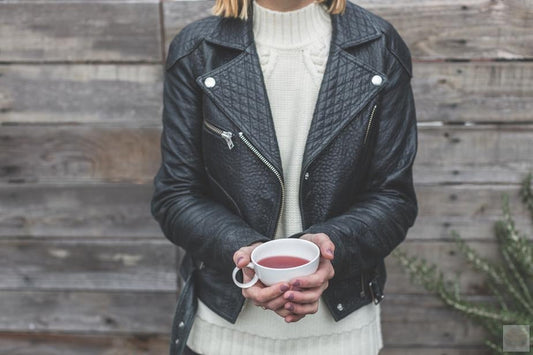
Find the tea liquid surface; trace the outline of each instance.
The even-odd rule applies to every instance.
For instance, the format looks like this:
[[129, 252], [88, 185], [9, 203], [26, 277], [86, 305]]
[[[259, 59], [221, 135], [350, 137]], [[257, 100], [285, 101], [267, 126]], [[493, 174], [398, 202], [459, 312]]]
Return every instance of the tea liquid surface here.
[[302, 258], [291, 256], [274, 256], [272, 257], [267, 257], [262, 259], [258, 261], [258, 264], [265, 267], [274, 268], [290, 268], [299, 266], [307, 264], [309, 260]]

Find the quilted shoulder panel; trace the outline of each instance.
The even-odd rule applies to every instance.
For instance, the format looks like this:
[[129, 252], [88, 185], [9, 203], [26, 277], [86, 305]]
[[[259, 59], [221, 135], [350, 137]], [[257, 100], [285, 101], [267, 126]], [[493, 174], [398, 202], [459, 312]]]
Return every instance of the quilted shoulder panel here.
[[166, 59], [165, 68], [168, 69], [174, 65], [178, 60], [188, 54], [208, 35], [212, 33], [217, 26], [220, 20], [220, 16], [211, 16], [200, 19], [186, 25], [179, 33], [175, 35], [169, 46], [167, 58]]

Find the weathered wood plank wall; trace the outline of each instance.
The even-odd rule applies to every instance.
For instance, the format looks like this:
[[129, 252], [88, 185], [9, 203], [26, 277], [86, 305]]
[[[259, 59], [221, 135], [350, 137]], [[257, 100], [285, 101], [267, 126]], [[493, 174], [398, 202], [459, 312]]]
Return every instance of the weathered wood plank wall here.
[[[208, 15], [213, 1], [48, 1], [0, 2], [0, 267], [0, 354], [165, 354], [173, 309], [177, 295], [178, 251], [164, 238], [149, 213], [152, 180], [159, 163], [159, 139], [162, 104], [162, 66], [170, 40], [189, 22]], [[533, 166], [533, 0], [368, 0], [356, 2], [389, 20], [406, 40], [414, 57], [414, 87], [419, 123], [419, 153], [414, 167], [421, 214], [402, 248], [436, 262], [451, 273], [461, 272], [460, 281], [470, 298], [484, 298], [487, 293], [479, 277], [455, 250], [449, 234], [454, 228], [485, 256], [498, 259], [491, 224], [500, 217], [501, 194], [510, 193], [519, 227], [531, 233], [531, 225], [516, 196], [518, 183]], [[413, 286], [396, 260], [387, 258], [389, 278], [383, 309], [384, 354], [484, 354], [482, 331], [417, 286]]]

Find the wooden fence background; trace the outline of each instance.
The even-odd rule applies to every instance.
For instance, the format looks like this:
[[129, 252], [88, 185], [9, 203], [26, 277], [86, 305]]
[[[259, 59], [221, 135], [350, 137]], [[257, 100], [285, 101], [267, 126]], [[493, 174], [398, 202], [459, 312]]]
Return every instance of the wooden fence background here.
[[[170, 40], [187, 23], [208, 15], [213, 1], [80, 1], [0, 1], [0, 268], [0, 354], [166, 354], [172, 315], [177, 295], [177, 249], [164, 238], [149, 213], [152, 180], [159, 163], [159, 140], [162, 105], [162, 66]], [[414, 86], [419, 123], [419, 149], [415, 172], [420, 208], [419, 219], [400, 248], [438, 263], [451, 273], [462, 272], [459, 280], [471, 298], [486, 296], [481, 279], [455, 250], [449, 231], [455, 229], [484, 255], [498, 259], [491, 224], [500, 217], [501, 193], [510, 193], [519, 228], [531, 232], [530, 220], [517, 202], [518, 183], [533, 166], [533, 0], [363, 0], [358, 3], [391, 21], [406, 40], [414, 58]], [[485, 354], [483, 330], [443, 306], [436, 297], [413, 285], [395, 259], [387, 258], [389, 278], [383, 308], [384, 354]]]

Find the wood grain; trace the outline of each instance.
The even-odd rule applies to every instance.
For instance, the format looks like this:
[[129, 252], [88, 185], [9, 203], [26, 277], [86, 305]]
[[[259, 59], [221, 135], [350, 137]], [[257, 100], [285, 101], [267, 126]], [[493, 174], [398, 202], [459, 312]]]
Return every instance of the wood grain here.
[[93, 291], [97, 290], [116, 291], [175, 291], [177, 287], [176, 276], [176, 251], [164, 237], [158, 240], [101, 240], [75, 238], [66, 240], [58, 239], [17, 239], [0, 241], [0, 266], [2, 273], [0, 280], [0, 289], [9, 290], [51, 290], [64, 289]]
[[533, 168], [533, 125], [503, 125], [499, 126], [485, 125], [477, 125], [469, 126], [420, 127], [418, 138], [418, 150], [414, 168], [414, 179], [418, 184], [445, 183], [497, 183], [501, 184], [510, 183], [520, 183], [523, 179]]
[[165, 58], [169, 46], [174, 37], [188, 24], [199, 19], [212, 15], [211, 9], [215, 3], [211, 1], [194, 0], [192, 1], [162, 1], [163, 10], [165, 41]]
[[502, 59], [529, 59], [533, 57], [533, 33], [531, 29], [533, 22], [533, 6], [529, 0], [430, 0], [414, 1], [404, 0], [400, 1], [392, 0], [363, 0], [355, 2], [383, 17], [394, 25], [407, 43], [414, 58], [418, 60], [452, 59], [471, 59], [475, 60], [483, 58]]
[[[443, 273], [445, 280], [451, 282], [457, 279], [459, 283], [461, 294], [468, 295], [490, 295], [491, 293], [485, 284], [486, 278], [484, 273], [478, 271], [469, 263], [453, 241], [436, 241], [430, 240], [426, 241], [412, 240], [409, 238], [397, 248], [412, 257], [417, 257], [419, 260], [424, 259], [430, 264], [436, 264], [439, 270]], [[385, 293], [394, 294], [411, 294], [415, 297], [419, 294], [430, 294], [424, 288], [415, 282], [410, 280], [410, 276], [395, 254], [387, 256], [385, 260], [387, 271], [387, 282], [385, 286]], [[491, 262], [500, 262], [502, 258], [499, 252], [499, 247], [495, 239], [491, 241], [467, 241], [468, 245], [475, 250], [482, 257]]]
[[9, 2], [0, 4], [0, 49], [0, 62], [52, 62], [56, 61], [87, 62], [119, 61], [124, 62], [161, 62], [161, 35], [159, 23], [159, 5], [154, 2], [96, 2], [88, 1], [80, 2], [48, 1], [43, 3], [39, 2]]
[[533, 224], [529, 214], [521, 203], [518, 194], [519, 186], [491, 185], [468, 185], [420, 185], [416, 186], [419, 209], [418, 216], [414, 226], [409, 231], [407, 238], [414, 240], [452, 240], [452, 231], [457, 231], [464, 239], [486, 241], [494, 240], [493, 224], [502, 218], [502, 204], [504, 196], [508, 196], [516, 227], [528, 236], [533, 235]]
[[160, 335], [130, 334], [125, 335], [115, 334], [80, 334], [58, 333], [14, 332], [8, 332], [4, 333], [0, 333], [0, 353], [8, 355], [50, 355], [65, 354], [88, 355], [160, 355], [168, 352], [170, 337], [169, 335]]
[[144, 65], [118, 64], [79, 64], [75, 65], [63, 64], [34, 65], [0, 65], [0, 123], [18, 124], [23, 123], [77, 123], [133, 124], [140, 125], [161, 125], [162, 87], [162, 67], [158, 64]]
[[[456, 347], [467, 346], [479, 346], [487, 336], [486, 331], [480, 326], [474, 323], [458, 312], [450, 309], [434, 296], [417, 296], [394, 294], [390, 295], [381, 302], [381, 312], [383, 340], [386, 346], [396, 347], [400, 346], [405, 347], [417, 346], [448, 347], [452, 345]], [[490, 299], [485, 299], [473, 296], [466, 299], [473, 300], [481, 300], [491, 303]]]
[[67, 331], [72, 333], [87, 332], [129, 335], [133, 333], [144, 334], [165, 334], [170, 331], [173, 313], [177, 298], [175, 292], [155, 292], [148, 290], [141, 292], [109, 292], [95, 291], [89, 292], [67, 291], [0, 291], [0, 331], [13, 331], [54, 332]]
[[492, 122], [512, 123], [519, 122], [533, 122], [533, 62], [485, 62], [451, 63], [419, 62], [413, 64], [413, 77], [412, 82], [418, 121], [439, 121], [459, 123], [464, 122], [479, 122], [483, 123]]
[[36, 182], [88, 182], [122, 182], [147, 183], [151, 182], [160, 164], [160, 128], [140, 128], [88, 126], [32, 126], [6, 126], [0, 132], [0, 181], [21, 183]]
[[83, 186], [73, 185], [42, 185], [20, 184], [0, 188], [0, 237], [20, 237], [25, 236], [40, 237], [44, 236], [85, 238], [90, 237], [153, 237], [158, 239], [162, 237], [159, 227], [150, 214], [150, 203], [152, 191], [151, 185], [118, 184], [92, 185]]

